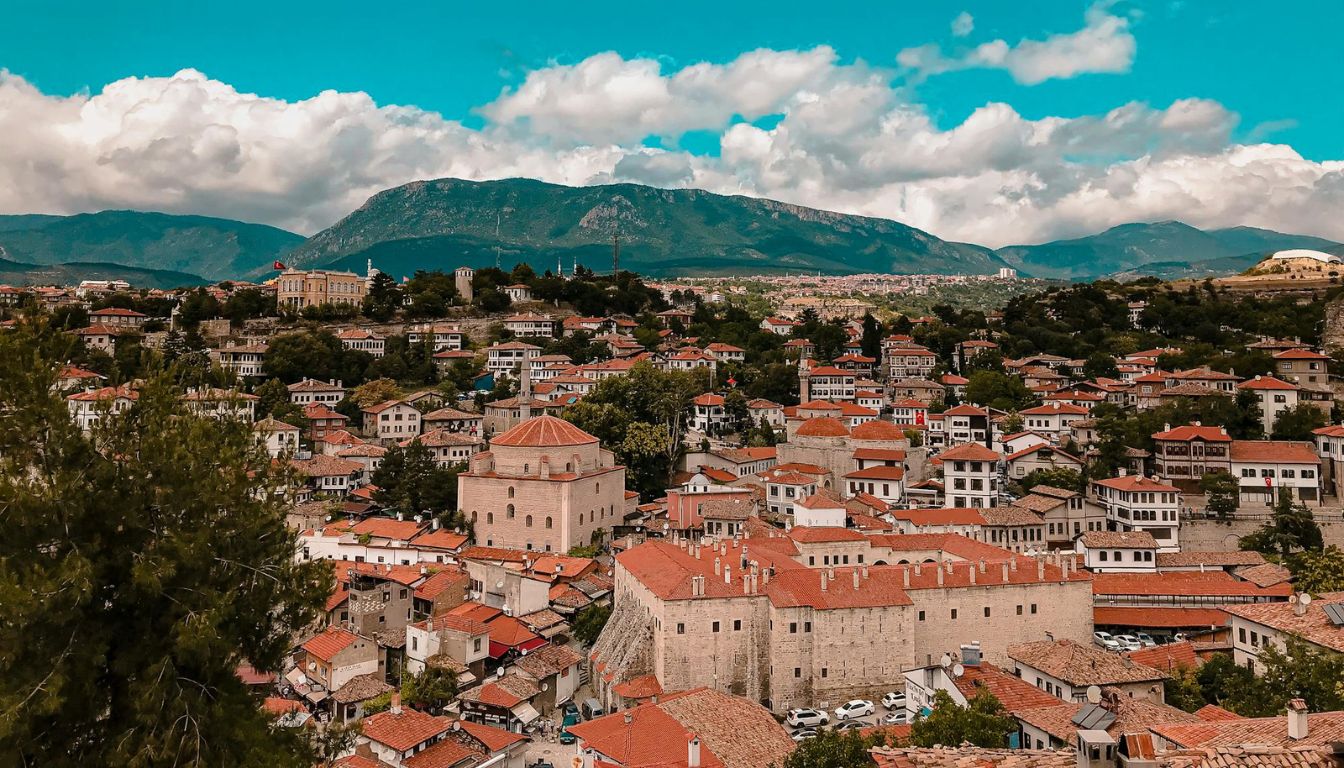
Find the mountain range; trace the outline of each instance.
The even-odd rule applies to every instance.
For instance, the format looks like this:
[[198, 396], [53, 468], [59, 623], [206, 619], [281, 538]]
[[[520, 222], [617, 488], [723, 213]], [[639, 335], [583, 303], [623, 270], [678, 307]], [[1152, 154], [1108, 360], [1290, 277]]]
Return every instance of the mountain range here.
[[1153, 275], [1167, 279], [1239, 273], [1267, 253], [1292, 247], [1344, 252], [1344, 246], [1326, 239], [1248, 227], [1202, 230], [1177, 221], [1125, 224], [1095, 235], [1034, 245], [1017, 245], [996, 249], [949, 241], [891, 220], [829, 212], [764, 199], [625, 184], [571, 187], [524, 179], [479, 182], [443, 179], [414, 182], [380, 192], [339, 222], [309, 238], [272, 227], [217, 218], [125, 211], [58, 216], [40, 215], [0, 216], [0, 283], [52, 282], [59, 275], [86, 276], [118, 268], [144, 271], [133, 283], [141, 285], [195, 284], [224, 279], [258, 279], [269, 274], [275, 259], [295, 266], [363, 271], [367, 262], [397, 277], [417, 270], [528, 263], [539, 271], [578, 263], [598, 271], [610, 269], [616, 239], [621, 267], [653, 276], [819, 272], [834, 274], [869, 272], [985, 274], [1009, 265], [1025, 276], [1072, 280]]

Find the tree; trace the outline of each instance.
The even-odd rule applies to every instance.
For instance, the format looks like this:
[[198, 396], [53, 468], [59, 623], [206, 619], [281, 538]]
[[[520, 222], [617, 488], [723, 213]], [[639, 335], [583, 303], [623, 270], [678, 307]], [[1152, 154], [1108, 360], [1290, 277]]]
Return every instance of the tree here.
[[333, 585], [329, 565], [295, 560], [296, 534], [286, 527], [280, 489], [287, 479], [243, 424], [194, 416], [185, 408], [168, 375], [158, 371], [148, 378], [129, 412], [105, 416], [87, 435], [73, 422], [64, 402], [52, 393], [59, 359], [42, 352], [48, 343], [24, 327], [0, 335], [0, 507], [5, 510], [6, 534], [0, 545], [0, 765], [163, 765], [312, 766], [316, 751], [301, 733], [273, 728], [235, 672], [240, 662], [278, 671], [295, 635], [316, 619]]
[[1220, 519], [1227, 519], [1237, 510], [1239, 502], [1239, 485], [1237, 479], [1227, 472], [1209, 472], [1202, 476], [1200, 482], [1200, 489], [1206, 498], [1205, 506], [1207, 511], [1212, 512]]
[[456, 673], [451, 669], [435, 666], [427, 666], [419, 675], [408, 676], [402, 681], [401, 694], [403, 701], [416, 709], [435, 715], [441, 714], [447, 705], [455, 699], [458, 693], [458, 682]]
[[572, 635], [584, 645], [591, 645], [596, 642], [611, 614], [611, 607], [607, 605], [591, 604], [578, 612], [572, 626]]
[[388, 448], [377, 470], [372, 474], [372, 484], [378, 488], [373, 499], [386, 508], [413, 515], [425, 512], [446, 518], [446, 522], [460, 524], [457, 514], [457, 476], [462, 467], [442, 468], [437, 465], [431, 451], [416, 438], [404, 447], [399, 445]]
[[1280, 440], [1310, 441], [1314, 439], [1313, 430], [1327, 426], [1327, 415], [1312, 403], [1302, 402], [1277, 414], [1274, 424], [1272, 439]]
[[1198, 668], [1195, 676], [1204, 701], [1236, 712], [1241, 713], [1241, 701], [1254, 686], [1254, 674], [1246, 667], [1236, 664], [1231, 655], [1224, 653], [1217, 653]]
[[263, 365], [263, 373], [287, 383], [294, 383], [305, 377], [323, 380], [341, 380], [348, 386], [358, 385], [364, 378], [364, 372], [372, 358], [368, 353], [346, 349], [337, 337], [329, 331], [321, 330], [277, 335], [271, 339]]
[[971, 373], [966, 389], [966, 401], [983, 407], [987, 407], [1008, 411], [1014, 411], [1032, 405], [1037, 398], [1020, 378], [992, 371], [981, 371]]
[[1264, 670], [1256, 680], [1256, 694], [1253, 701], [1246, 702], [1246, 711], [1236, 710], [1241, 714], [1252, 716], [1272, 716], [1278, 714], [1286, 702], [1294, 698], [1303, 698], [1311, 712], [1344, 710], [1344, 687], [1340, 683], [1344, 678], [1344, 654], [1314, 646], [1294, 636], [1288, 636], [1283, 651], [1273, 644], [1263, 645], [1259, 658]]
[[816, 360], [830, 361], [842, 354], [848, 341], [848, 336], [844, 329], [841, 325], [833, 323], [823, 323], [809, 336], [814, 346]]
[[882, 745], [886, 739], [880, 734], [864, 737], [857, 729], [839, 730], [825, 728], [818, 731], [816, 736], [803, 741], [778, 765], [771, 768], [871, 768], [874, 763], [869, 751], [874, 746]]
[[1065, 467], [1055, 467], [1057, 468], [1037, 469], [1029, 473], [1019, 482], [1024, 492], [1028, 492], [1037, 485], [1044, 485], [1081, 492], [1084, 490], [1083, 476], [1079, 471]]
[[1194, 669], [1188, 666], [1181, 665], [1170, 671], [1170, 679], [1165, 683], [1164, 698], [1166, 704], [1188, 712], [1194, 712], [1209, 703], [1204, 699], [1201, 688]]
[[882, 326], [871, 313], [865, 313], [862, 322], [861, 347], [863, 354], [880, 362], [882, 341]]
[[1304, 550], [1319, 551], [1323, 546], [1323, 535], [1310, 510], [1305, 504], [1294, 503], [1290, 488], [1280, 488], [1279, 495], [1274, 507], [1272, 517], [1261, 529], [1241, 538], [1240, 543], [1242, 550], [1253, 550], [1286, 558], [1295, 551]]
[[910, 741], [914, 746], [959, 745], [966, 742], [982, 747], [1001, 748], [1008, 746], [1008, 735], [1017, 729], [1016, 721], [1010, 716], [996, 697], [986, 689], [980, 689], [964, 708], [957, 704], [945, 690], [935, 691], [932, 711], [925, 717], [916, 719], [911, 728]]
[[368, 291], [363, 302], [362, 312], [366, 316], [378, 322], [386, 322], [392, 318], [401, 305], [402, 301], [402, 294], [394, 279], [385, 272], [378, 272], [371, 281]]
[[401, 391], [394, 380], [386, 378], [381, 378], [367, 382], [356, 387], [349, 393], [348, 398], [357, 406], [362, 409], [400, 397]]
[[1104, 351], [1098, 350], [1087, 357], [1084, 363], [1083, 373], [1086, 378], [1094, 380], [1098, 378], [1109, 378], [1118, 379], [1120, 375], [1114, 357]]
[[1289, 556], [1285, 563], [1292, 573], [1294, 587], [1300, 591], [1315, 595], [1332, 592], [1344, 591], [1344, 551], [1333, 544], [1318, 551], [1304, 551]]
[[727, 419], [727, 424], [729, 432], [740, 432], [751, 426], [750, 415], [746, 398], [739, 389], [730, 389], [724, 397], [724, 406]]

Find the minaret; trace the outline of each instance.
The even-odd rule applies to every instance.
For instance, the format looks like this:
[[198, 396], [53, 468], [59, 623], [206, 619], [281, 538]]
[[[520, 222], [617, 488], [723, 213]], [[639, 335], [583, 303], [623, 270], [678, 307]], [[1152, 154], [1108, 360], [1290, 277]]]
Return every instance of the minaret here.
[[532, 362], [525, 355], [521, 364], [520, 373], [519, 399], [520, 407], [520, 424], [532, 418], [531, 407], [532, 393], [530, 367]]
[[805, 403], [811, 401], [810, 392], [810, 371], [807, 363], [807, 359], [800, 351], [798, 369], [799, 385], [799, 403]]

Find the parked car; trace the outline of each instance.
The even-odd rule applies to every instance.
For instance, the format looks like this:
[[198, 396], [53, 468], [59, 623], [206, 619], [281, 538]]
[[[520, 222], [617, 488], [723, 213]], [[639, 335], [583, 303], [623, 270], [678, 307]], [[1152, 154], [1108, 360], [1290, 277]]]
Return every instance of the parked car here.
[[1135, 634], [1135, 636], [1144, 647], [1155, 647], [1158, 643], [1149, 634], [1140, 632]]
[[845, 703], [835, 709], [834, 715], [837, 721], [841, 721], [853, 718], [862, 717], [874, 714], [876, 710], [874, 703], [867, 700], [859, 700], [855, 699]]
[[1116, 651], [1120, 650], [1120, 646], [1118, 642], [1113, 636], [1108, 633], [1100, 631], [1094, 631], [1094, 642], [1098, 645], [1108, 650]]
[[881, 703], [884, 708], [889, 709], [904, 709], [906, 704], [906, 698], [904, 692], [889, 692], [882, 698]]
[[903, 724], [907, 722], [908, 718], [906, 711], [902, 710], [896, 710], [888, 714], [883, 718], [882, 723], [888, 725]]
[[813, 728], [829, 723], [829, 717], [826, 712], [808, 708], [799, 708], [788, 711], [785, 721], [790, 727], [799, 728]]
[[798, 729], [792, 732], [791, 735], [792, 740], [796, 742], [800, 742], [816, 736], [818, 732], [814, 729], [807, 728], [803, 729]]
[[566, 701], [562, 707], [562, 727], [559, 736], [559, 740], [561, 744], [571, 744], [575, 742], [576, 737], [568, 731], [568, 726], [581, 722], [581, 714], [577, 705], [572, 701]]
[[843, 731], [859, 729], [865, 727], [866, 724], [861, 721], [855, 720], [848, 720], [838, 723], [835, 727], [835, 731]]
[[1141, 649], [1143, 645], [1137, 638], [1132, 635], [1120, 635], [1113, 638], [1119, 645], [1121, 650], [1126, 651], [1136, 651]]

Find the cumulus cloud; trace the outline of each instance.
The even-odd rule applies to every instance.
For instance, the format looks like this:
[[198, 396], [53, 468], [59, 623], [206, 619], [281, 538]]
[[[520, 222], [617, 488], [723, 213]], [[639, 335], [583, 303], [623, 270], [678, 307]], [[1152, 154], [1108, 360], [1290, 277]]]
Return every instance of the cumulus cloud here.
[[[935, 43], [901, 50], [897, 56], [898, 63], [918, 78], [964, 69], [1001, 69], [1007, 71], [1018, 84], [1033, 85], [1052, 79], [1064, 79], [1087, 73], [1121, 73], [1129, 71], [1136, 53], [1136, 42], [1129, 29], [1129, 19], [1110, 12], [1108, 3], [1098, 3], [1086, 10], [1083, 29], [1052, 35], [1043, 40], [1024, 39], [1013, 46], [1002, 38], [982, 43], [958, 55], [949, 56]], [[963, 13], [967, 20], [965, 33], [958, 33], [960, 17], [953, 23], [953, 33], [963, 37], [973, 29], [973, 19]]]
[[955, 17], [951, 24], [951, 31], [954, 36], [959, 37], [964, 37], [970, 34], [974, 29], [974, 18], [969, 12], [963, 11]]
[[[994, 246], [1090, 233], [1127, 221], [1177, 218], [1198, 226], [1254, 225], [1344, 239], [1344, 222], [1334, 215], [1344, 201], [1344, 163], [1307, 161], [1286, 145], [1233, 142], [1238, 116], [1215, 101], [1188, 98], [1166, 105], [1122, 104], [1103, 114], [1027, 119], [1006, 103], [987, 103], [957, 125], [943, 128], [887, 72], [819, 47], [808, 51], [752, 51], [728, 63], [703, 63], [671, 72], [655, 61], [605, 53], [571, 65], [544, 66], [479, 110], [485, 124], [478, 129], [415, 107], [380, 105], [364, 93], [323, 92], [305, 100], [288, 101], [245, 93], [190, 69], [165, 78], [124, 78], [93, 94], [49, 95], [11, 73], [0, 74], [0, 211], [65, 213], [108, 208], [133, 208], [209, 214], [265, 222], [308, 233], [329, 225], [382, 189], [418, 179], [450, 176], [479, 180], [521, 176], [574, 185], [627, 181], [767, 197], [820, 208], [892, 218], [948, 238]], [[719, 135], [719, 152], [695, 155], [677, 142], [689, 130]], [[648, 136], [662, 136], [661, 149], [646, 146]]]

